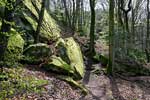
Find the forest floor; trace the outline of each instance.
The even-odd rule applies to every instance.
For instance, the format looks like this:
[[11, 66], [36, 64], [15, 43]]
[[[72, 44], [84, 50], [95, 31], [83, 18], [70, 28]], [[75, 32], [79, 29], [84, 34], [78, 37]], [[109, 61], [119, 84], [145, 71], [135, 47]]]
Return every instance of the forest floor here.
[[[24, 77], [34, 77], [35, 80], [42, 80], [49, 81], [43, 85], [40, 86], [40, 88], [44, 88], [44, 90], [40, 90], [40, 92], [28, 92], [24, 91], [10, 97], [7, 97], [12, 99], [13, 100], [150, 100], [150, 77], [146, 76], [128, 77], [117, 77], [119, 76], [110, 77], [106, 75], [100, 63], [98, 64], [92, 65], [95, 66], [95, 70], [89, 71], [91, 70], [86, 70], [85, 75], [82, 81], [89, 91], [89, 95], [84, 96], [79, 89], [77, 89], [74, 87], [63, 81], [56, 78], [55, 75], [57, 75], [50, 72], [48, 72], [37, 66], [29, 65], [26, 66], [21, 68], [21, 72], [17, 74], [21, 73], [20, 75]], [[97, 43], [96, 46], [96, 50], [100, 52], [103, 51], [107, 54], [108, 53], [107, 48], [103, 48], [104, 46], [100, 45], [103, 43]], [[80, 45], [87, 43], [87, 40], [83, 37], [78, 40], [76, 40], [82, 44]], [[17, 73], [18, 69], [15, 69], [14, 72]], [[84, 49], [84, 46], [80, 48]], [[11, 99], [6, 99], [6, 100], [10, 100]], [[8, 68], [4, 69], [7, 70], [7, 69]]]
[[10, 100], [150, 100], [150, 77], [141, 77], [143, 76], [135, 77], [128, 77], [129, 80], [123, 79], [119, 77], [109, 77], [106, 75], [105, 75], [103, 71], [101, 71], [97, 73], [88, 70], [86, 71], [84, 79], [82, 80], [84, 85], [86, 86], [89, 91], [89, 94], [85, 96], [83, 95], [79, 89], [77, 89], [65, 82], [56, 78], [54, 74], [45, 71], [40, 68], [38, 68], [35, 66], [29, 66], [24, 68], [23, 69], [24, 75], [29, 77], [32, 76], [38, 78], [36, 79], [40, 79], [48, 81], [48, 83], [42, 86], [45, 90], [44, 90], [39, 93], [23, 93], [15, 96]]
[[85, 96], [83, 100], [150, 100], [150, 77], [140, 77], [142, 76], [136, 77], [130, 77], [122, 78], [115, 76], [117, 77], [109, 77], [102, 72], [98, 74], [99, 75], [93, 73], [89, 71], [87, 71], [85, 75], [86, 76], [83, 81], [83, 82], [89, 90], [89, 95]]

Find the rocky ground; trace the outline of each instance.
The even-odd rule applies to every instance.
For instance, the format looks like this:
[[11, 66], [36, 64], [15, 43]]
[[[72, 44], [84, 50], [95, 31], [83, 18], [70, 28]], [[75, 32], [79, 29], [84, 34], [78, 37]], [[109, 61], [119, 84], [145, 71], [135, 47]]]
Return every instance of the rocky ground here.
[[87, 71], [86, 72], [84, 79], [82, 80], [84, 85], [88, 88], [89, 92], [89, 94], [85, 96], [82, 94], [81, 93], [79, 89], [75, 89], [75, 88], [71, 86], [67, 83], [56, 78], [55, 79], [55, 74], [50, 73], [39, 70], [29, 67], [30, 68], [25, 68], [24, 71], [26, 75], [34, 76], [39, 79], [41, 79], [48, 80], [48, 84], [44, 85], [43, 88], [45, 88], [46, 91], [41, 92], [40, 94], [34, 93], [25, 94], [14, 96], [16, 97], [11, 98], [11, 100], [23, 100], [22, 98], [24, 97], [24, 100], [146, 100], [150, 100], [150, 77], [131, 77], [126, 80], [119, 77], [115, 77], [115, 78], [104, 75], [103, 71], [98, 71], [100, 72], [95, 74], [95, 72]]

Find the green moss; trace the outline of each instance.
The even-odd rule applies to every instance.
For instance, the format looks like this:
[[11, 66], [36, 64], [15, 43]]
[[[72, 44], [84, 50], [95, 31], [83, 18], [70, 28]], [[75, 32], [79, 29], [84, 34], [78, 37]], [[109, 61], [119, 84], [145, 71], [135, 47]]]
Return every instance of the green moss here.
[[22, 52], [23, 50], [24, 40], [22, 38], [19, 34], [15, 34], [15, 35], [10, 36], [7, 47], [9, 51], [10, 50], [15, 50], [16, 48], [20, 48]]
[[12, 29], [9, 33], [8, 31], [9, 36], [7, 44], [7, 48], [4, 55], [4, 61], [7, 66], [15, 65], [15, 63], [19, 61], [21, 59], [23, 51], [24, 44], [24, 40], [23, 39], [19, 33]]
[[[64, 39], [60, 39], [57, 44], [57, 47], [62, 50], [59, 50], [63, 52], [59, 52], [62, 57], [62, 58], [66, 58], [66, 62], [68, 62], [67, 59], [69, 59], [69, 64], [75, 69], [75, 73], [74, 73], [77, 79], [81, 79], [84, 75], [84, 66], [82, 54], [79, 46], [74, 40], [72, 37], [68, 38], [67, 38], [63, 40]], [[64, 48], [66, 49], [61, 49]]]
[[108, 65], [108, 60], [109, 60], [105, 55], [101, 54], [95, 54], [94, 58], [93, 56], [93, 61], [99, 63], [103, 64], [101, 65], [105, 67]]
[[42, 61], [43, 60], [45, 59], [43, 58], [48, 58], [52, 55], [52, 51], [50, 47], [46, 44], [42, 43], [37, 43], [39, 44], [33, 44], [28, 46], [24, 51], [24, 56], [23, 60], [28, 62], [31, 63], [37, 63]]
[[31, 16], [29, 16], [25, 13], [23, 13], [23, 14], [25, 18], [31, 25], [34, 30], [35, 31], [38, 24], [37, 23]]
[[[44, 38], [42, 39], [52, 40], [56, 40], [60, 37], [60, 33], [61, 31], [55, 20], [48, 14], [47, 10], [45, 10], [44, 14], [44, 18], [42, 24], [42, 26], [40, 34], [41, 39]], [[37, 26], [37, 22], [34, 17], [36, 17], [38, 20], [38, 14], [34, 6], [33, 6], [31, 1], [33, 0], [25, 0], [23, 1], [25, 6], [27, 7], [29, 11], [27, 12], [23, 12], [23, 14], [25, 18], [30, 23], [34, 30], [35, 31]], [[41, 4], [41, 0], [34, 0], [33, 2], [35, 3], [37, 8], [40, 10]], [[33, 15], [35, 16], [32, 16]]]
[[47, 68], [45, 69], [50, 69], [54, 71], [60, 72], [61, 73], [62, 72], [68, 74], [73, 74], [74, 72], [73, 66], [72, 68], [70, 65], [69, 65], [59, 57], [53, 56], [52, 56], [50, 61], [46, 64], [44, 66]]
[[[20, 67], [15, 68], [7, 69], [5, 67], [3, 74], [5, 73], [6, 77], [7, 75], [7, 80], [0, 81], [0, 100], [2, 100], [10, 98], [14, 96], [14, 95], [18, 95], [28, 93], [33, 93], [31, 92], [37, 93], [41, 93], [39, 92], [45, 89], [40, 86], [42, 86], [49, 83], [47, 82], [49, 81], [45, 80], [37, 79], [35, 76], [31, 75], [30, 76], [26, 74], [25, 75], [25, 70]], [[1, 72], [0, 75], [2, 74]]]

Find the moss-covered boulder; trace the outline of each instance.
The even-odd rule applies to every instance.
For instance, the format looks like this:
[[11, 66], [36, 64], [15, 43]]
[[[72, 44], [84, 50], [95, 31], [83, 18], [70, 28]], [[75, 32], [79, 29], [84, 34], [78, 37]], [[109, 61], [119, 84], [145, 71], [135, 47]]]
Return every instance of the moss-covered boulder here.
[[41, 62], [46, 58], [50, 58], [51, 54], [52, 56], [52, 51], [50, 47], [49, 46], [49, 45], [42, 43], [37, 43], [39, 44], [34, 44], [30, 45], [25, 49], [23, 53], [24, 55], [24, 59], [23, 60], [29, 63], [35, 63], [33, 64], [37, 63], [40, 63]]
[[[22, 27], [23, 26], [26, 30], [33, 30], [35, 31], [37, 27], [37, 22], [39, 18], [38, 19], [38, 14], [41, 8], [41, 1], [43, 0], [23, 0], [23, 4], [25, 5], [26, 9], [27, 10], [23, 11], [23, 17], [21, 19], [24, 19], [20, 21], [22, 21], [22, 23], [20, 23]], [[61, 31], [55, 20], [51, 17], [47, 10], [45, 10], [44, 14], [44, 18], [42, 24], [41, 32], [40, 35], [40, 39], [49, 40], [57, 40], [60, 36], [60, 31]], [[28, 28], [27, 26], [28, 24]]]
[[67, 38], [63, 40], [64, 39], [60, 39], [57, 43], [57, 45], [56, 45], [58, 49], [58, 53], [61, 58], [69, 64], [75, 69], [75, 73], [74, 73], [76, 77], [76, 78], [81, 79], [84, 75], [84, 64], [82, 54], [79, 46], [72, 37], [68, 38]]
[[73, 75], [74, 71], [74, 68], [68, 64], [59, 57], [55, 56], [52, 56], [48, 62], [49, 63], [47, 63], [43, 65], [46, 70], [51, 70], [62, 74]]
[[19, 61], [21, 59], [23, 51], [25, 41], [24, 43], [24, 41], [22, 37], [19, 33], [14, 30], [11, 30], [8, 34], [10, 35], [8, 39], [7, 46], [6, 50], [4, 54], [4, 60], [6, 64], [6, 65], [11, 66], [11, 65], [15, 65], [15, 63]]

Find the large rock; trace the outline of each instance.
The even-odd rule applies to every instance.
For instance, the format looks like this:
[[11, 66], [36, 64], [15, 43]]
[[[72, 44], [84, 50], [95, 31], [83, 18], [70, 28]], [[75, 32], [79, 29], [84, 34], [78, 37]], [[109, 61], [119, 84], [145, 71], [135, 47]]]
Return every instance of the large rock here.
[[67, 38], [63, 40], [64, 39], [60, 39], [57, 43], [58, 53], [61, 58], [69, 64], [75, 69], [75, 73], [74, 73], [78, 79], [83, 78], [84, 74], [84, 66], [82, 54], [79, 46], [74, 40], [71, 36], [70, 38]]
[[49, 62], [43, 65], [45, 68], [45, 69], [54, 71], [62, 74], [63, 73], [68, 75], [69, 73], [71, 75], [72, 74], [73, 76], [74, 72], [74, 68], [68, 64], [59, 57], [56, 56], [52, 56], [50, 60], [48, 61]]
[[37, 63], [41, 62], [46, 58], [50, 58], [51, 54], [52, 56], [52, 51], [49, 46], [49, 45], [42, 43], [37, 43], [39, 44], [34, 44], [30, 45], [25, 49], [23, 53], [25, 57], [24, 56], [24, 60], [28, 62], [29, 63]]
[[[23, 27], [27, 30], [33, 30], [35, 31], [37, 27], [37, 19], [39, 19], [38, 16], [38, 12], [40, 11], [41, 5], [41, 0], [23, 0], [23, 4], [24, 4], [27, 10], [23, 12], [23, 16], [25, 16], [22, 18], [26, 20], [22, 21], [21, 26], [25, 26]], [[40, 35], [40, 39], [51, 40], [57, 40], [60, 36], [60, 31], [61, 31], [55, 20], [48, 14], [47, 10], [45, 10], [44, 14], [44, 18], [42, 24], [41, 32]], [[27, 23], [31, 24], [30, 25], [29, 24], [27, 28]]]
[[23, 51], [25, 41], [24, 43], [24, 41], [22, 37], [19, 33], [14, 30], [12, 30], [7, 34], [10, 34], [10, 36], [9, 36], [6, 50], [4, 54], [4, 60], [5, 62], [8, 66], [15, 65], [15, 63], [21, 59]]

